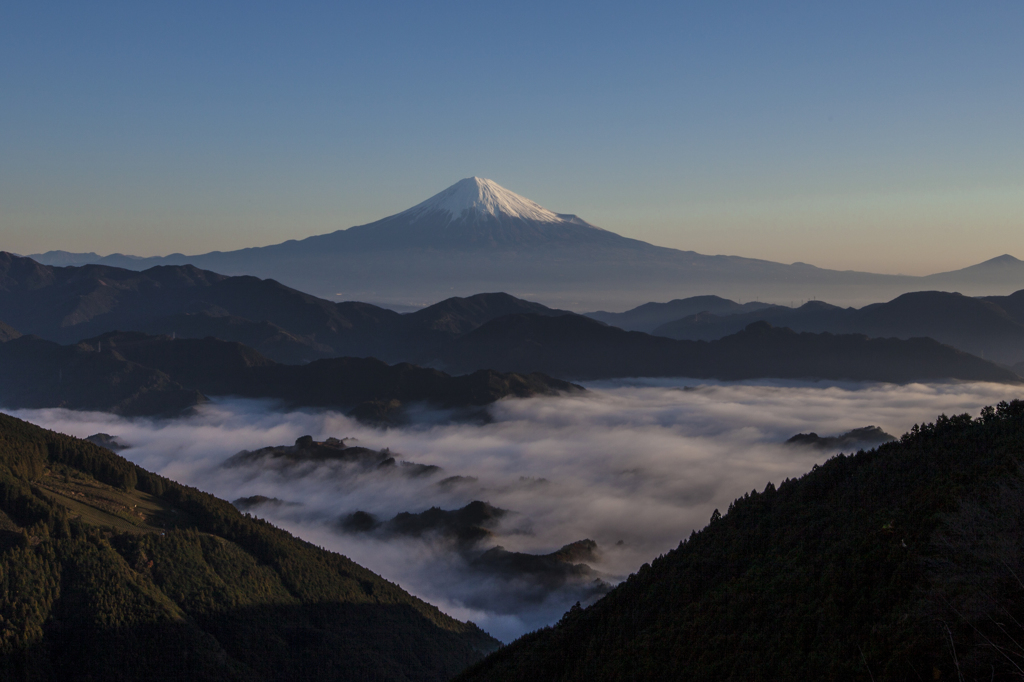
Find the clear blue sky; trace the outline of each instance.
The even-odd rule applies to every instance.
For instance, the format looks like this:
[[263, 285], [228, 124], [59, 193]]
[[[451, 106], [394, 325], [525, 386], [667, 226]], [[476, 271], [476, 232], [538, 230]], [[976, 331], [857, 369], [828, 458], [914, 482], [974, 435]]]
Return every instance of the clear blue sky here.
[[488, 3], [484, 2], [263, 3], [259, 2], [5, 2], [0, 10], [0, 249], [26, 253], [55, 249], [153, 255], [263, 245], [365, 223], [406, 208], [468, 175], [487, 177], [558, 212], [573, 212], [602, 227], [665, 246], [843, 268], [918, 274], [959, 267], [1007, 252], [1024, 256], [1024, 2], [997, 0], [983, 3], [915, 2]]

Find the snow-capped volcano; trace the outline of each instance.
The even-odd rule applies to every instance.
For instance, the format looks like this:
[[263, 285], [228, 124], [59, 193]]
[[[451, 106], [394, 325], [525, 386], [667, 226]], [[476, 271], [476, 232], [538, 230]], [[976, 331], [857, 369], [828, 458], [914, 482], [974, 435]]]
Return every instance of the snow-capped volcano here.
[[556, 213], [487, 179], [472, 177], [462, 180], [426, 200], [404, 211], [371, 223], [304, 240], [308, 244], [319, 242], [318, 248], [331, 249], [339, 246], [396, 249], [404, 248], [465, 249], [474, 250], [506, 247], [519, 248], [547, 248], [555, 244], [561, 246], [571, 243], [584, 245], [596, 240], [602, 242], [609, 240], [632, 241], [591, 225], [574, 215]]
[[468, 212], [472, 214], [485, 214], [495, 217], [501, 216], [553, 223], [560, 222], [562, 217], [530, 200], [500, 186], [492, 180], [475, 177], [469, 177], [458, 182], [421, 203], [395, 216], [406, 216], [415, 221], [421, 216], [436, 212], [448, 213], [452, 221], [460, 219]]
[[640, 302], [714, 293], [727, 298], [789, 301], [814, 297], [847, 304], [880, 300], [923, 288], [969, 291], [976, 295], [1016, 291], [1024, 286], [1024, 263], [1005, 256], [966, 270], [920, 278], [823, 270], [803, 264], [788, 265], [732, 256], [711, 256], [657, 246], [596, 227], [574, 215], [551, 211], [487, 179], [470, 176], [411, 208], [367, 224], [268, 246], [189, 256], [178, 254], [156, 258], [110, 257], [85, 260], [138, 270], [158, 265], [193, 265], [227, 275], [252, 275], [268, 278], [326, 298], [410, 304], [435, 302], [449, 296], [502, 291], [560, 308], [590, 309], [633, 306]]

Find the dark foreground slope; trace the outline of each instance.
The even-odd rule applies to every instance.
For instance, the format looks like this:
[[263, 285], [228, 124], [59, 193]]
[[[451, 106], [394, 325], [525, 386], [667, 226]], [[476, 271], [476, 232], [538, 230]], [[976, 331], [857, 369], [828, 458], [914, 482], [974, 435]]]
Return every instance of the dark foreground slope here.
[[372, 358], [337, 358], [320, 360], [304, 365], [282, 365], [241, 344], [213, 339], [176, 339], [133, 333], [114, 332], [67, 347], [35, 337], [22, 337], [0, 344], [0, 404], [12, 408], [60, 407], [108, 411], [131, 416], [173, 414], [205, 402], [210, 395], [276, 399], [293, 406], [322, 407], [348, 410], [361, 407], [361, 415], [391, 421], [407, 403], [422, 402], [449, 409], [478, 408], [508, 396], [525, 397], [578, 389], [569, 383], [536, 374], [518, 375], [483, 370], [454, 378], [440, 371], [407, 364], [390, 365]]
[[473, 625], [456, 621], [346, 558], [305, 543], [264, 522], [243, 515], [226, 502], [152, 474], [91, 443], [50, 432], [4, 415], [0, 416], [0, 680], [445, 680], [498, 643]]
[[885, 381], [897, 383], [948, 379], [1019, 382], [1020, 378], [1014, 372], [930, 339], [870, 339], [866, 336], [801, 333], [759, 322], [734, 335], [714, 341], [682, 341], [622, 330], [581, 316], [544, 317], [533, 315], [510, 315], [490, 321], [453, 342], [435, 362], [444, 369], [456, 373], [478, 367], [489, 367], [499, 371], [535, 371], [574, 380], [602, 379], [620, 377], [686, 377], [731, 380], [762, 378], [805, 378]]
[[463, 674], [459, 680], [824, 680], [1017, 679], [1024, 656], [1024, 592], [1018, 579], [1024, 569], [1024, 484], [1020, 474], [1024, 458], [1024, 401], [985, 409], [976, 421], [965, 415], [941, 418], [873, 451], [835, 457], [803, 477], [738, 498], [722, 518], [716, 513], [707, 527], [636, 573], [591, 608], [570, 610], [557, 625], [525, 636]]

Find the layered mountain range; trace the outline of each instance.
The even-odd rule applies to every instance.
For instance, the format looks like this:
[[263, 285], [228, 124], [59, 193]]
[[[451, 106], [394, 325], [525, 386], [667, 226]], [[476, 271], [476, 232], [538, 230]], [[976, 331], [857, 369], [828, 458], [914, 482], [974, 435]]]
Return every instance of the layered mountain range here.
[[208, 395], [274, 399], [291, 406], [319, 407], [346, 410], [353, 416], [372, 423], [397, 423], [407, 403], [426, 403], [435, 407], [461, 411], [465, 417], [477, 418], [482, 407], [504, 397], [526, 397], [582, 390], [572, 384], [535, 373], [527, 375], [502, 374], [486, 370], [453, 377], [437, 370], [403, 364], [389, 365], [373, 358], [332, 358], [301, 365], [278, 364], [242, 344], [214, 339], [173, 339], [167, 336], [155, 337], [136, 332], [112, 332], [76, 344], [63, 346], [34, 336], [23, 336], [0, 345], [0, 405], [16, 408], [60, 407], [106, 411], [126, 415], [174, 415], [206, 402]]
[[928, 338], [900, 339], [871, 338], [858, 334], [843, 335], [800, 333], [758, 322], [733, 335], [713, 341], [681, 341], [618, 329], [580, 316], [545, 317], [534, 315], [514, 315], [498, 318], [455, 340], [432, 363], [456, 374], [478, 366], [495, 367], [502, 371], [522, 371], [525, 367], [578, 381], [624, 377], [686, 377], [727, 380], [774, 378], [878, 381], [899, 383], [951, 379], [1018, 383], [1022, 379], [1014, 372]]
[[278, 362], [297, 363], [338, 356], [372, 356], [388, 362], [409, 360], [496, 317], [516, 313], [559, 315], [567, 313], [504, 294], [490, 294], [450, 299], [408, 315], [365, 303], [328, 301], [294, 290], [277, 282], [250, 277], [230, 277], [188, 266], [162, 266], [139, 272], [110, 266], [52, 267], [0, 251], [0, 319], [9, 325], [10, 333], [29, 333], [60, 343], [71, 343], [115, 330], [196, 338], [213, 337], [243, 343]]
[[50, 252], [33, 256], [41, 263], [56, 265], [106, 264], [138, 271], [159, 265], [191, 265], [230, 275], [251, 275], [272, 279], [324, 298], [419, 305], [451, 296], [464, 296], [481, 291], [504, 291], [554, 306], [578, 310], [632, 305], [639, 301], [711, 293], [747, 300], [756, 297], [780, 301], [824, 298], [848, 305], [887, 299], [905, 292], [926, 289], [955, 290], [971, 294], [1009, 293], [1024, 288], [1024, 263], [1007, 255], [958, 271], [920, 277], [828, 270], [801, 263], [787, 264], [734, 256], [708, 255], [657, 246], [596, 227], [575, 215], [553, 212], [486, 179], [471, 177], [460, 181], [418, 205], [372, 223], [279, 244], [224, 252], [144, 258], [116, 254], [109, 256]]
[[876, 303], [860, 308], [843, 308], [820, 301], [811, 301], [795, 308], [754, 303], [743, 305], [717, 297], [699, 297], [662, 303], [650, 303], [623, 313], [588, 313], [590, 317], [631, 330], [640, 330], [671, 338], [693, 340], [714, 340], [737, 332], [758, 321], [805, 332], [857, 333], [875, 337], [893, 337], [898, 338], [929, 337], [979, 356], [1011, 366], [1024, 362], [1024, 289], [1007, 296], [968, 297], [958, 293], [931, 291], [907, 293], [885, 303]]
[[[0, 318], [12, 324], [11, 339], [0, 348], [8, 381], [4, 394], [9, 405], [38, 406], [58, 404], [139, 414], [172, 411], [214, 395], [278, 398], [292, 404], [351, 409], [365, 402], [363, 417], [389, 422], [392, 402], [427, 401], [446, 407], [480, 406], [506, 395], [533, 395], [566, 389], [568, 384], [532, 374], [538, 372], [568, 380], [676, 376], [719, 379], [782, 378], [852, 379], [897, 382], [950, 379], [1018, 382], [1016, 373], [928, 338], [882, 339], [853, 334], [797, 333], [757, 319], [730, 336], [710, 342], [672, 339], [623, 330], [596, 320], [499, 293], [449, 299], [407, 315], [359, 302], [334, 303], [255, 277], [229, 277], [187, 266], [159, 266], [141, 273], [108, 266], [52, 267], [8, 254], [0, 254]], [[118, 378], [99, 404], [88, 398], [100, 375]], [[681, 311], [678, 303], [647, 306], [647, 324], [655, 314]], [[468, 378], [442, 375], [434, 370], [475, 375], [480, 385], [498, 387], [481, 394]], [[704, 298], [689, 305], [713, 304], [732, 310], [750, 310], [726, 300]], [[408, 362], [436, 368], [428, 371], [407, 365], [389, 367], [383, 363]], [[392, 391], [369, 390], [366, 376]], [[733, 316], [756, 315], [777, 309], [768, 307]], [[13, 338], [13, 328], [36, 336]], [[350, 356], [378, 358], [377, 365]]]

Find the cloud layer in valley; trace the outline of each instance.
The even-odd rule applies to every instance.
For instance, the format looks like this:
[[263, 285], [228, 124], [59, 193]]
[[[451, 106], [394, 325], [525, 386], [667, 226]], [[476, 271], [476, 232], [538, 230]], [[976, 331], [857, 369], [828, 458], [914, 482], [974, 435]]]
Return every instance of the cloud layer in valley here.
[[[994, 384], [894, 385], [773, 382], [743, 384], [656, 380], [591, 384], [586, 395], [502, 401], [492, 406], [493, 423], [478, 425], [444, 423], [439, 414], [424, 409], [412, 427], [383, 431], [364, 426], [336, 412], [284, 410], [264, 401], [219, 400], [190, 417], [174, 420], [124, 419], [104, 414], [49, 410], [23, 410], [12, 413], [36, 424], [81, 437], [104, 431], [133, 446], [120, 453], [143, 467], [230, 500], [261, 494], [290, 504], [260, 504], [251, 511], [314, 543], [342, 553], [461, 619], [471, 619], [504, 641], [554, 621], [575, 601], [595, 598], [595, 577], [613, 584], [705, 525], [715, 507], [724, 511], [736, 496], [804, 473], [834, 452], [781, 445], [793, 434], [812, 431], [827, 436], [873, 424], [896, 436], [942, 413], [978, 412], [981, 406], [1018, 397], [1020, 388]], [[460, 508], [477, 499], [510, 512], [494, 522], [490, 535], [468, 549], [438, 535], [413, 536], [344, 532], [339, 521], [359, 510], [385, 521], [402, 512]], [[228, 468], [222, 464], [239, 451], [292, 443], [306, 433], [318, 440], [348, 437], [367, 449], [389, 448], [396, 460], [441, 467], [438, 472], [411, 476], [409, 467], [369, 468], [339, 461], [287, 463], [263, 459]], [[597, 555], [584, 560], [596, 572], [553, 584], [531, 574], [507, 574], [472, 562], [483, 551], [497, 544], [512, 552], [548, 554], [584, 538], [597, 542]]]

